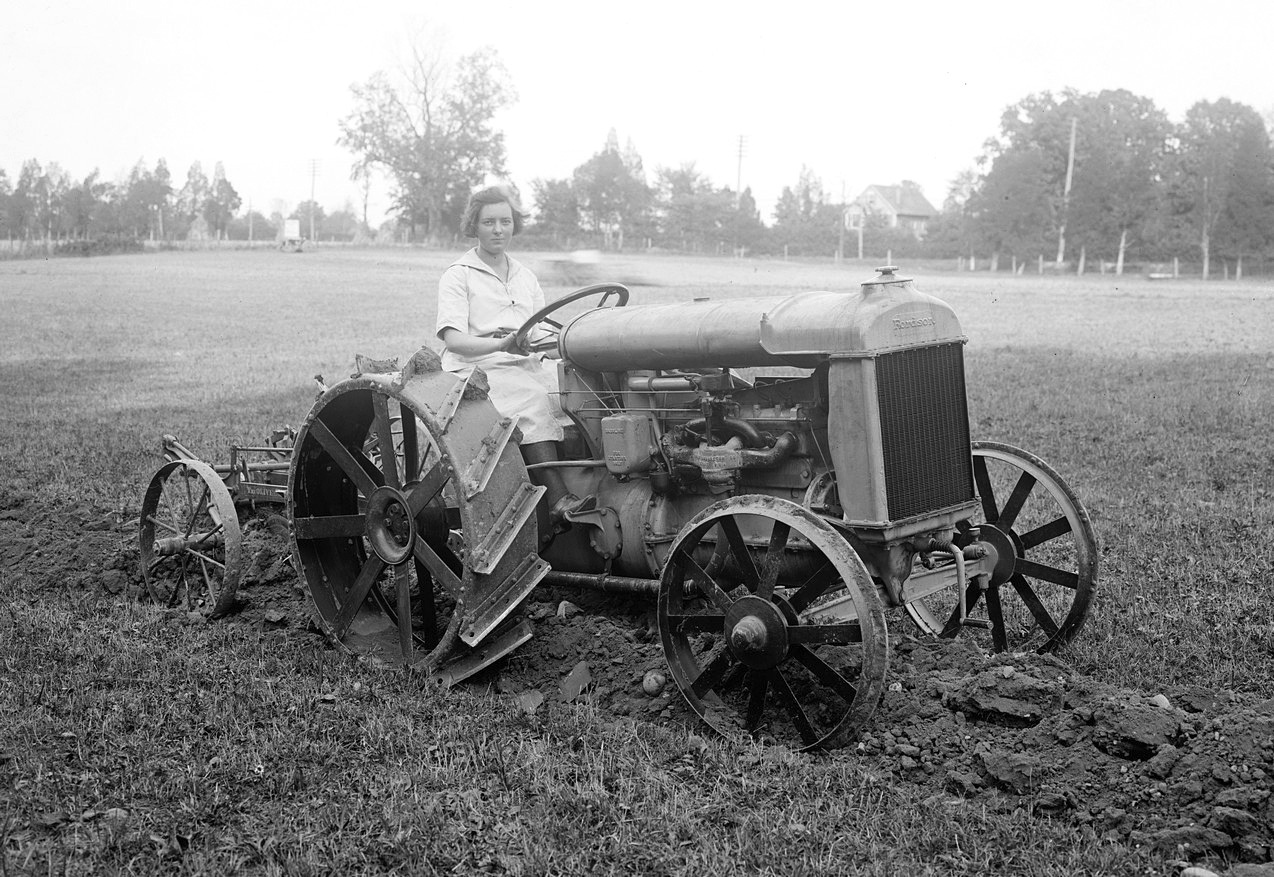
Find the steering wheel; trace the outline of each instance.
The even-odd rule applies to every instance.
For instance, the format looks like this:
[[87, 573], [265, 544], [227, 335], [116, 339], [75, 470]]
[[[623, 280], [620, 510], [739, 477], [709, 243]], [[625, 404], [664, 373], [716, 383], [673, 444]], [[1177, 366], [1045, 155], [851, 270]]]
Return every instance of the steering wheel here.
[[[547, 316], [568, 304], [593, 295], [601, 295], [597, 308], [607, 307], [607, 302], [613, 295], [618, 299], [613, 307], [621, 307], [627, 304], [629, 297], [629, 290], [624, 285], [617, 283], [601, 283], [588, 286], [570, 293], [548, 304], [533, 314], [515, 333], [517, 346], [528, 353], [541, 353], [556, 349], [563, 325]], [[548, 335], [532, 343], [528, 343], [530, 333], [541, 324], [545, 324]]]

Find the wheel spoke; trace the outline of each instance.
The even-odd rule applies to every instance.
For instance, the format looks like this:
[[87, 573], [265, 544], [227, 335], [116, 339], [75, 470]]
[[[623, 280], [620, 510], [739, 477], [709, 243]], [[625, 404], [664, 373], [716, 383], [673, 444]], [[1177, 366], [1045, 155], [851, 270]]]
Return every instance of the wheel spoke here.
[[367, 558], [357, 577], [346, 594], [339, 614], [333, 623], [334, 630], [338, 638], [343, 637], [364, 602], [376, 579], [386, 566], [385, 562], [374, 554]]
[[725, 536], [732, 550], [739, 571], [748, 590], [755, 593], [759, 587], [759, 577], [751, 556], [735, 518], [730, 516], [720, 519], [720, 530]]
[[377, 440], [381, 466], [385, 484], [396, 489], [401, 487], [397, 465], [397, 455], [393, 440], [392, 423], [389, 413], [387, 397], [376, 392], [372, 397], [374, 417], [373, 427]]
[[714, 646], [700, 672], [691, 685], [691, 689], [696, 696], [702, 697], [715, 688], [731, 665], [732, 659], [727, 646], [724, 642], [719, 642]]
[[437, 628], [437, 608], [433, 595], [432, 581], [428, 568], [417, 558], [413, 558], [420, 595], [420, 605], [424, 634], [423, 638], [426, 649], [431, 650], [437, 646], [440, 638]]
[[843, 645], [862, 641], [861, 625], [857, 622], [850, 623], [797, 625], [788, 629], [789, 643], [798, 644], [830, 644]]
[[822, 566], [811, 575], [808, 580], [796, 590], [789, 599], [789, 603], [797, 613], [804, 611], [811, 603], [820, 597], [837, 578], [837, 572], [830, 560], [825, 558]]
[[1010, 580], [1015, 590], [1032, 615], [1039, 626], [1050, 639], [1059, 633], [1059, 627], [1025, 578], [1016, 573]]
[[781, 670], [776, 668], [772, 673], [772, 681], [781, 701], [785, 704], [788, 713], [805, 744], [810, 747], [818, 741], [819, 736]]
[[1067, 517], [1063, 516], [1023, 534], [1019, 537], [1024, 549], [1029, 550], [1042, 544], [1072, 532], [1071, 522]]
[[450, 477], [450, 473], [444, 461], [440, 460], [423, 476], [407, 497], [410, 514], [414, 519], [429, 504], [446, 485]]
[[771, 598], [780, 570], [790, 532], [790, 525], [776, 518], [761, 573], [761, 577], [756, 592], [757, 596], [767, 600]]
[[982, 505], [984, 516], [987, 523], [996, 523], [999, 515], [985, 457], [976, 453], [973, 457], [973, 467], [976, 486]]
[[437, 552], [421, 537], [417, 535], [413, 543], [413, 554], [416, 560], [423, 565], [444, 590], [453, 595], [459, 594], [461, 586], [461, 580]]
[[151, 523], [172, 533], [180, 535], [182, 531], [164, 521], [158, 519], [153, 515], [148, 515], [147, 518]]
[[379, 486], [364, 466], [359, 463], [349, 448], [342, 444], [323, 422], [316, 418], [310, 425], [309, 430], [337, 465], [365, 497], [370, 497]]
[[1002, 509], [996, 522], [1000, 527], [1008, 529], [1012, 526], [1036, 483], [1034, 476], [1027, 472], [1022, 472], [1009, 498]]
[[366, 515], [332, 515], [328, 516], [297, 518], [293, 519], [293, 530], [296, 538], [305, 540], [335, 538], [355, 538], [362, 535], [366, 528]]
[[805, 667], [826, 686], [834, 691], [851, 704], [857, 696], [857, 688], [852, 682], [812, 651], [801, 644], [792, 648], [790, 654]]
[[223, 570], [225, 569], [225, 564], [220, 562], [214, 558], [195, 550], [192, 548], [186, 548], [185, 553], [200, 559], [201, 563], [205, 562], [210, 563]]
[[397, 623], [399, 634], [399, 643], [405, 665], [410, 665], [413, 661], [413, 652], [410, 583], [408, 570], [410, 565], [405, 562], [394, 566], [395, 583], [397, 595]]
[[416, 417], [413, 411], [403, 403], [399, 402], [399, 411], [402, 434], [402, 451], [404, 462], [403, 478], [405, 483], [415, 480], [418, 476], [420, 468], [418, 433]]
[[991, 633], [994, 650], [998, 652], [1003, 652], [1008, 650], [1007, 638], [998, 584], [992, 584], [986, 590], [987, 615], [991, 626]]
[[689, 634], [708, 633], [721, 633], [724, 629], [724, 615], [718, 614], [696, 614], [692, 615], [678, 614], [671, 614], [667, 616], [670, 629], [675, 633]]
[[771, 672], [770, 670], [754, 670], [750, 676], [748, 700], [744, 726], [747, 731], [753, 732], [759, 724], [763, 714]]
[[696, 585], [696, 590], [711, 602], [718, 609], [724, 613], [734, 601], [729, 596], [715, 581], [689, 554], [689, 552], [681, 555], [680, 560], [684, 561], [684, 566], [689, 567]]
[[1016, 572], [1026, 576], [1055, 584], [1073, 591], [1077, 589], [1079, 581], [1078, 573], [1063, 570], [1023, 558], [1019, 558], [1016, 563]]

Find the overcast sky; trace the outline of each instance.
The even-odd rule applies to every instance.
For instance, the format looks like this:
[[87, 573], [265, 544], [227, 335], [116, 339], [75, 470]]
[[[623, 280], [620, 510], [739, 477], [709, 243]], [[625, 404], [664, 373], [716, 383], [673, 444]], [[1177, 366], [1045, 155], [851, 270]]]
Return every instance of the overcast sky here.
[[[1266, 113], [1274, 109], [1274, 70], [1270, 63], [1274, 5], [1263, 0], [1008, 2], [704, 2], [700, 0], [440, 2], [436, 0], [157, 2], [129, 0], [10, 0], [0, 17], [0, 164], [14, 181], [25, 158], [57, 163], [78, 179], [97, 168], [109, 179], [122, 178], [138, 160], [166, 159], [178, 187], [195, 159], [209, 176], [219, 160], [246, 204], [267, 213], [310, 198], [312, 160], [316, 163], [315, 198], [329, 211], [360, 202], [358, 188], [347, 180], [353, 157], [336, 145], [338, 122], [352, 107], [350, 85], [400, 65], [408, 36], [432, 28], [455, 56], [491, 45], [503, 60], [519, 100], [497, 120], [506, 135], [510, 176], [529, 196], [531, 179], [566, 177], [602, 147], [611, 128], [637, 148], [652, 183], [656, 167], [691, 163], [718, 185], [736, 185], [740, 135], [745, 138], [740, 180], [752, 188], [767, 222], [776, 197], [808, 165], [835, 200], [843, 189], [851, 198], [869, 184], [916, 180], [939, 207], [952, 177], [971, 165], [1006, 107], [1033, 91], [1124, 89], [1152, 98], [1177, 121], [1194, 101], [1228, 96]], [[371, 222], [382, 219], [385, 188], [373, 192]]]

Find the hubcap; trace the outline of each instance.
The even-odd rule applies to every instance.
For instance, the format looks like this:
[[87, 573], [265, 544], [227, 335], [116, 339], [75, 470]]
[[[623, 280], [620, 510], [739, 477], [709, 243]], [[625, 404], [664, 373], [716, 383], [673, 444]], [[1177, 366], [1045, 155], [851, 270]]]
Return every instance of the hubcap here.
[[409, 506], [406, 496], [398, 489], [385, 485], [376, 489], [368, 501], [366, 516], [366, 534], [373, 551], [388, 564], [396, 565], [406, 560], [411, 554], [416, 534], [416, 526], [409, 514]]
[[725, 625], [731, 650], [737, 659], [747, 666], [756, 669], [764, 669], [776, 666], [786, 658], [788, 650], [787, 626], [780, 609], [772, 603], [755, 596], [745, 596], [731, 605], [726, 615]]

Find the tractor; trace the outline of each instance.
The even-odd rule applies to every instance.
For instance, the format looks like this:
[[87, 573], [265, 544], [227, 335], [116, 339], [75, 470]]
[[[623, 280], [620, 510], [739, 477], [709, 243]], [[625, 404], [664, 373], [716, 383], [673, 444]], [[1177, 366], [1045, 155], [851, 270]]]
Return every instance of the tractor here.
[[[557, 359], [561, 406], [570, 421], [558, 461], [528, 465], [518, 451], [516, 425], [491, 405], [480, 369], [466, 378], [444, 371], [428, 348], [397, 370], [359, 372], [323, 391], [296, 433], [285, 490], [294, 561], [310, 592], [315, 620], [335, 644], [356, 655], [420, 670], [450, 685], [512, 653], [535, 633], [517, 611], [536, 587], [582, 588], [652, 598], [668, 674], [695, 713], [721, 734], [763, 736], [806, 749], [842, 747], [868, 723], [888, 684], [889, 618], [936, 637], [978, 636], [993, 650], [1053, 650], [1071, 641], [1085, 620], [1098, 574], [1097, 538], [1085, 507], [1057, 473], [1026, 450], [970, 439], [962, 328], [952, 308], [886, 267], [856, 289], [630, 306], [626, 287], [607, 282], [580, 289], [540, 310], [517, 332], [534, 354]], [[568, 529], [550, 527], [539, 469], [558, 466], [572, 493], [597, 497], [595, 506], [568, 515]], [[566, 305], [596, 305], [565, 319]]]

